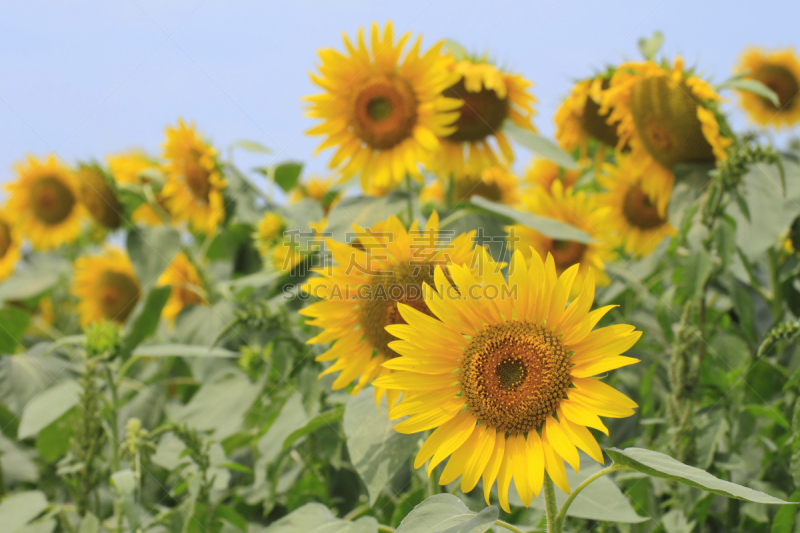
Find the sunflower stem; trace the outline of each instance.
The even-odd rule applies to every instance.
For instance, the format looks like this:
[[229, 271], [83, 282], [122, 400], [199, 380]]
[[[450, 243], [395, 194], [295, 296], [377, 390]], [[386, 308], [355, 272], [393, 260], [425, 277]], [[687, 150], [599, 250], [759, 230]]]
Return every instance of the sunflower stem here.
[[[566, 514], [571, 504], [581, 491], [594, 481], [606, 475], [619, 470], [624, 470], [625, 468], [616, 464], [612, 465], [596, 473], [585, 480], [572, 492], [563, 505], [555, 518], [553, 522], [551, 522], [549, 511], [549, 500], [547, 499], [548, 493], [545, 492], [548, 515], [548, 533], [562, 533]], [[545, 478], [545, 489], [547, 492], [549, 478], [546, 473]], [[554, 491], [552, 481], [549, 483], [550, 491]], [[555, 505], [555, 500], [553, 497], [553, 505]]]
[[496, 520], [493, 524], [509, 530], [515, 533], [522, 533], [522, 531], [514, 526], [500, 520]]
[[561, 527], [558, 527], [558, 522], [557, 517], [558, 513], [555, 495], [554, 484], [548, 473], [545, 471], [543, 486], [545, 501], [545, 506], [547, 526], [548, 533], [561, 533]]
[[408, 219], [407, 223], [409, 228], [413, 221], [413, 205], [412, 201], [413, 197], [413, 190], [410, 176], [407, 174], [405, 177], [405, 181], [406, 189], [409, 195], [407, 205], [407, 215]]

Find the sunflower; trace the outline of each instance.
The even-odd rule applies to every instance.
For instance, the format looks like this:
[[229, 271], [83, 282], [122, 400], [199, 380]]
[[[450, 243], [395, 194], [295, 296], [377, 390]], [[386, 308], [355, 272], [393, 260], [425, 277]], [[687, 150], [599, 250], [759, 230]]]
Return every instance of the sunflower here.
[[550, 160], [542, 158], [533, 158], [526, 169], [524, 176], [524, 182], [535, 187], [539, 186], [549, 190], [554, 182], [559, 181], [567, 188], [574, 186], [582, 174], [579, 170], [566, 170]]
[[217, 153], [216, 149], [204, 140], [202, 133], [197, 132], [194, 124], [188, 125], [180, 118], [177, 127], [166, 127], [166, 141], [163, 145], [163, 156], [167, 161], [165, 168], [167, 180], [162, 190], [162, 194], [170, 212], [176, 220], [188, 222], [193, 230], [200, 233], [213, 233], [225, 218], [225, 209], [222, 191], [227, 185], [219, 172], [216, 159]]
[[282, 235], [285, 228], [285, 223], [282, 217], [276, 213], [272, 212], [266, 212], [259, 223], [257, 231], [254, 236], [256, 246], [262, 255], [268, 255], [275, 243]]
[[181, 310], [192, 305], [208, 305], [204, 295], [203, 282], [195, 267], [189, 260], [185, 253], [179, 253], [170, 264], [158, 278], [158, 286], [171, 286], [172, 289], [168, 300], [162, 311], [162, 315], [168, 322], [174, 322]]
[[418, 198], [421, 205], [429, 204], [444, 205], [446, 198], [446, 194], [444, 186], [441, 180], [435, 179], [423, 187]]
[[740, 91], [740, 99], [742, 107], [747, 111], [754, 122], [764, 126], [771, 124], [778, 128], [791, 126], [800, 121], [800, 99], [797, 95], [800, 91], [800, 60], [792, 49], [781, 50], [768, 53], [759, 49], [752, 48], [745, 51], [741, 57], [736, 71], [748, 73], [746, 78], [756, 80], [762, 83], [772, 90], [778, 97], [779, 105], [775, 106], [770, 100], [750, 92]]
[[[613, 305], [590, 312], [595, 290], [593, 275], [587, 275], [577, 291], [572, 291], [580, 265], [575, 264], [558, 277], [552, 255], [544, 261], [536, 255], [528, 268], [520, 252], [514, 252], [508, 283], [500, 273], [479, 281], [464, 266], [450, 266], [450, 274], [459, 291], [448, 290], [450, 281], [439, 267], [434, 273], [434, 284], [424, 286], [425, 307], [397, 306], [405, 324], [387, 326], [388, 333], [402, 340], [392, 342], [389, 347], [402, 355], [383, 364], [391, 373], [376, 380], [374, 385], [404, 395], [403, 400], [390, 410], [390, 418], [409, 417], [394, 427], [400, 433], [413, 433], [437, 428], [425, 441], [415, 459], [415, 469], [429, 461], [428, 473], [449, 456], [438, 483], [449, 484], [461, 476], [461, 490], [469, 493], [481, 478], [487, 503], [496, 480], [501, 508], [510, 513], [508, 493], [512, 477], [523, 503], [528, 506], [541, 489], [546, 472], [562, 491], [570, 493], [564, 465], [565, 460], [577, 472], [580, 466], [579, 448], [602, 465], [603, 453], [588, 427], [609, 433], [599, 416], [621, 418], [633, 415], [637, 404], [595, 376], [639, 361], [619, 355], [632, 347], [642, 334], [629, 325], [615, 325], [591, 331]], [[567, 307], [570, 292], [579, 294]], [[489, 294], [507, 294], [490, 299]]]
[[332, 189], [333, 181], [332, 177], [324, 179], [313, 175], [310, 178], [300, 183], [295, 187], [290, 196], [290, 202], [295, 203], [305, 198], [311, 198], [321, 205], [326, 216], [332, 207], [336, 205], [342, 196], [341, 192]]
[[476, 176], [467, 175], [459, 177], [453, 180], [453, 198], [454, 202], [467, 201], [474, 196], [478, 196], [507, 205], [514, 205], [519, 201], [518, 178], [506, 168], [496, 166], [485, 169]]
[[519, 250], [526, 254], [529, 249], [534, 251], [542, 258], [552, 256], [559, 275], [575, 264], [581, 264], [577, 276], [577, 287], [581, 286], [584, 278], [591, 272], [600, 286], [608, 285], [609, 280], [604, 271], [606, 262], [614, 259], [610, 244], [604, 241], [607, 234], [609, 208], [598, 205], [597, 195], [562, 187], [561, 181], [555, 181], [550, 190], [543, 188], [535, 188], [522, 198], [523, 209], [531, 213], [563, 222], [582, 230], [595, 240], [589, 243], [552, 239], [529, 227], [516, 225], [509, 229], [509, 245], [512, 250]]
[[[513, 149], [502, 130], [507, 121], [530, 131], [536, 131], [531, 121], [534, 112], [533, 104], [537, 101], [529, 91], [532, 83], [519, 75], [504, 72], [489, 63], [470, 60], [453, 61], [450, 68], [457, 76], [456, 81], [443, 92], [445, 96], [463, 101], [459, 117], [455, 124], [456, 129], [442, 139], [442, 153], [437, 156], [437, 172], [444, 176], [451, 174], [458, 176], [479, 174], [483, 169], [493, 166], [510, 166], [514, 159]], [[493, 137], [496, 145], [489, 143]]]
[[[116, 183], [130, 185], [149, 184], [151, 179], [145, 175], [150, 172], [159, 171], [159, 165], [151, 160], [146, 154], [138, 151], [130, 151], [130, 152], [113, 155], [106, 158], [110, 172]], [[162, 216], [148, 203], [144, 203], [135, 210], [132, 216], [134, 222], [150, 226], [160, 225], [164, 223]], [[155, 193], [155, 199], [162, 211], [167, 215], [169, 214], [161, 193]]]
[[21, 256], [21, 241], [9, 215], [4, 210], [0, 209], [0, 281], [4, 280], [12, 274], [17, 263]]
[[[384, 330], [387, 325], [404, 323], [398, 312], [398, 301], [422, 310], [426, 308], [421, 293], [423, 283], [433, 282], [433, 266], [444, 266], [449, 262], [468, 263], [476, 269], [489, 270], [497, 267], [482, 248], [473, 249], [474, 232], [460, 235], [449, 242], [439, 230], [438, 214], [433, 212], [424, 231], [420, 231], [416, 221], [406, 230], [397, 217], [393, 216], [367, 230], [354, 225], [356, 240], [352, 245], [326, 239], [325, 244], [337, 265], [312, 270], [321, 274], [303, 287], [304, 292], [323, 300], [301, 310], [300, 314], [313, 318], [308, 324], [323, 328], [322, 332], [308, 341], [313, 345], [335, 341], [330, 349], [318, 357], [318, 361], [338, 361], [324, 371], [323, 375], [342, 371], [332, 385], [334, 390], [344, 388], [355, 380], [354, 395], [376, 377], [388, 373], [380, 364], [399, 355], [387, 346], [395, 338]], [[389, 405], [396, 403], [399, 393], [393, 391], [388, 396]], [[384, 390], [379, 387], [375, 389], [376, 402], [383, 396]]]
[[78, 185], [74, 172], [68, 167], [60, 163], [51, 155], [42, 161], [33, 156], [28, 156], [27, 161], [16, 163], [14, 167], [17, 175], [17, 180], [7, 184], [5, 188], [10, 193], [7, 203], [7, 214], [22, 235], [30, 240], [35, 249], [46, 250], [55, 248], [62, 244], [73, 242], [80, 234], [82, 220], [85, 213], [83, 207], [80, 203]]
[[681, 163], [710, 163], [727, 158], [726, 150], [734, 141], [722, 133], [717, 110], [720, 97], [707, 82], [686, 71], [681, 57], [677, 57], [671, 71], [651, 61], [625, 63], [618, 68], [612, 78], [608, 89], [603, 92], [600, 113], [609, 113], [608, 122], [617, 124], [618, 141], [617, 149], [628, 145], [635, 158], [647, 153], [665, 168], [670, 169]]
[[140, 299], [141, 293], [140, 285], [129, 258], [123, 251], [113, 248], [107, 248], [101, 255], [80, 257], [75, 260], [72, 293], [79, 299], [78, 308], [81, 324], [85, 326], [96, 322], [112, 321], [120, 324], [124, 323]]
[[628, 158], [623, 156], [618, 158], [617, 165], [605, 164], [604, 175], [599, 178], [600, 184], [609, 190], [601, 196], [600, 203], [609, 207], [609, 225], [615, 233], [626, 253], [639, 257], [647, 255], [666, 237], [674, 235], [676, 231], [659, 208], [659, 204], [667, 204], [669, 198], [663, 199], [656, 198], [644, 191], [643, 184], [653, 176], [640, 173], [638, 167]]
[[122, 221], [122, 209], [115, 192], [102, 170], [96, 165], [81, 165], [76, 173], [80, 186], [81, 201], [93, 219], [102, 227], [106, 229], [115, 229], [119, 227]]
[[615, 126], [606, 122], [610, 111], [600, 112], [600, 105], [604, 91], [609, 86], [611, 72], [594, 78], [580, 81], [574, 85], [569, 95], [561, 104], [555, 114], [556, 134], [556, 139], [561, 147], [565, 150], [570, 151], [580, 148], [582, 156], [585, 156], [590, 138], [608, 146], [615, 147], [619, 141]]
[[326, 137], [316, 151], [337, 146], [329, 166], [333, 169], [340, 169], [343, 181], [360, 173], [362, 188], [367, 191], [374, 187], [381, 189], [393, 189], [408, 175], [422, 181], [419, 165], [428, 165], [432, 152], [441, 147], [438, 139], [453, 132], [452, 123], [456, 120], [461, 102], [440, 95], [452, 82], [453, 74], [447, 71], [448, 58], [442, 54], [443, 41], [438, 43], [424, 53], [420, 51], [421, 38], [417, 39], [401, 60], [410, 33], [403, 34], [395, 45], [392, 22], [387, 22], [382, 37], [377, 23], [372, 24], [370, 49], [366, 46], [363, 28], [359, 30], [356, 46], [344, 35], [346, 55], [328, 47], [319, 51], [320, 60], [319, 75], [311, 74], [311, 80], [325, 92], [304, 98], [308, 104], [308, 116], [324, 121], [307, 133]]

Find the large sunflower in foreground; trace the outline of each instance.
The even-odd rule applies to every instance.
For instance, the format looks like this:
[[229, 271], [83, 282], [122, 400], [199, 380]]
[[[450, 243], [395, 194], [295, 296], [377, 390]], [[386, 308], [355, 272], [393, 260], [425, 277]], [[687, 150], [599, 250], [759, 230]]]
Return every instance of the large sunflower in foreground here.
[[608, 89], [603, 91], [601, 113], [609, 112], [608, 122], [617, 123], [618, 149], [628, 145], [634, 158], [646, 153], [668, 170], [681, 163], [710, 163], [727, 158], [726, 150], [733, 142], [721, 128], [718, 104], [721, 98], [708, 83], [685, 69], [682, 57], [677, 57], [671, 70], [651, 61], [625, 63], [618, 68], [612, 78]]
[[556, 181], [562, 182], [563, 187], [568, 188], [574, 186], [582, 174], [579, 170], [566, 170], [550, 160], [542, 158], [533, 158], [525, 170], [524, 181], [529, 185], [536, 187], [543, 187], [549, 190]]
[[565, 188], [560, 181], [555, 181], [549, 190], [542, 187], [533, 189], [522, 197], [522, 209], [533, 214], [566, 223], [587, 233], [595, 241], [588, 243], [566, 240], [553, 239], [527, 226], [515, 225], [509, 228], [509, 245], [512, 250], [519, 250], [527, 256], [532, 248], [542, 259], [552, 255], [557, 272], [561, 274], [574, 265], [581, 264], [577, 276], [576, 287], [580, 287], [585, 277], [591, 272], [600, 286], [608, 285], [609, 280], [604, 271], [606, 263], [613, 259], [614, 255], [610, 244], [604, 240], [608, 237], [609, 215], [610, 208], [599, 205], [597, 194], [588, 194], [584, 191], [577, 191], [571, 187]]
[[740, 91], [741, 105], [748, 113], [753, 121], [761, 125], [772, 125], [777, 128], [788, 127], [800, 122], [800, 60], [794, 51], [790, 49], [768, 52], [754, 48], [745, 51], [741, 56], [737, 71], [746, 71], [750, 73], [745, 78], [757, 80], [772, 90], [778, 97], [779, 105], [777, 106], [769, 100], [751, 92]]
[[411, 34], [405, 32], [395, 44], [392, 22], [387, 22], [382, 37], [377, 23], [372, 24], [369, 48], [365, 42], [363, 27], [359, 31], [355, 45], [344, 34], [345, 54], [329, 48], [319, 50], [320, 61], [319, 74], [311, 74], [312, 81], [325, 92], [304, 98], [309, 103], [307, 115], [323, 121], [307, 133], [326, 137], [316, 151], [337, 147], [329, 166], [340, 170], [343, 181], [359, 173], [363, 190], [395, 188], [408, 174], [422, 182], [419, 165], [429, 165], [431, 153], [441, 147], [438, 138], [452, 133], [460, 101], [443, 97], [440, 93], [452, 83], [453, 75], [446, 68], [449, 60], [442, 53], [443, 41], [424, 52], [420, 51], [421, 37], [417, 39], [408, 51], [403, 53]]
[[593, 139], [610, 147], [615, 147], [619, 141], [615, 126], [607, 122], [610, 111], [601, 112], [600, 107], [604, 90], [608, 88], [610, 81], [610, 74], [605, 74], [594, 78], [580, 81], [574, 85], [569, 95], [561, 104], [556, 112], [554, 119], [556, 126], [556, 140], [563, 149], [570, 151], [580, 148], [582, 157], [586, 155], [589, 140]]
[[[619, 355], [631, 348], [642, 334], [629, 325], [615, 325], [591, 331], [612, 305], [590, 312], [595, 290], [593, 275], [588, 275], [577, 292], [572, 289], [580, 266], [574, 265], [558, 277], [552, 255], [543, 262], [537, 255], [528, 268], [520, 252], [513, 254], [508, 283], [500, 273], [477, 281], [466, 267], [450, 266], [450, 276], [460, 292], [443, 290], [450, 282], [439, 267], [434, 274], [435, 284], [424, 287], [425, 311], [400, 304], [399, 313], [407, 324], [387, 326], [388, 332], [399, 339], [388, 346], [402, 355], [383, 364], [395, 373], [376, 379], [375, 385], [404, 395], [402, 401], [390, 410], [390, 418], [409, 417], [394, 428], [404, 434], [436, 429], [423, 444], [414, 462], [417, 469], [429, 460], [428, 473], [449, 457], [438, 483], [447, 485], [461, 476], [461, 491], [470, 492], [481, 478], [487, 503], [496, 480], [501, 507], [509, 513], [508, 493], [512, 478], [523, 503], [528, 506], [542, 488], [545, 472], [563, 492], [570, 493], [564, 462], [568, 462], [577, 473], [580, 467], [579, 448], [602, 465], [604, 455], [588, 427], [609, 433], [599, 416], [618, 418], [634, 415], [635, 402], [595, 377], [639, 360]], [[513, 297], [475, 298], [499, 292]], [[579, 293], [568, 305], [570, 292]]]
[[508, 120], [525, 130], [536, 131], [531, 121], [534, 112], [533, 104], [537, 101], [529, 91], [532, 83], [519, 75], [504, 72], [490, 63], [466, 59], [452, 62], [451, 69], [457, 76], [456, 81], [443, 92], [445, 96], [464, 102], [459, 109], [459, 117], [455, 124], [455, 130], [442, 139], [442, 153], [436, 157], [436, 171], [443, 176], [453, 175], [455, 179], [465, 176], [479, 174], [483, 169], [494, 166], [509, 166], [514, 160], [514, 150], [502, 130]]
[[225, 217], [225, 209], [222, 191], [227, 185], [217, 167], [217, 150], [206, 141], [202, 134], [196, 131], [194, 124], [188, 125], [180, 118], [177, 127], [167, 127], [165, 131], [166, 141], [163, 145], [167, 181], [162, 190], [162, 195], [172, 215], [176, 220], [188, 222], [194, 231], [207, 234], [214, 233]]
[[158, 279], [158, 286], [171, 286], [171, 293], [162, 311], [162, 316], [169, 322], [173, 322], [181, 311], [186, 307], [193, 305], [207, 305], [207, 301], [202, 294], [204, 285], [202, 279], [194, 266], [189, 260], [185, 253], [180, 253], [171, 262]]
[[[427, 309], [422, 297], [422, 284], [433, 282], [434, 266], [446, 266], [448, 262], [467, 263], [482, 273], [497, 268], [482, 248], [473, 249], [473, 232], [449, 240], [446, 234], [439, 231], [438, 215], [434, 211], [424, 231], [420, 231], [415, 220], [408, 232], [397, 217], [393, 216], [367, 230], [354, 225], [355, 239], [352, 246], [326, 238], [325, 243], [336, 265], [313, 270], [323, 275], [312, 279], [302, 290], [321, 300], [301, 310], [300, 314], [313, 318], [307, 323], [324, 329], [308, 343], [315, 344], [335, 341], [329, 350], [318, 357], [318, 361], [337, 361], [322, 374], [341, 372], [333, 384], [333, 390], [344, 388], [355, 380], [354, 394], [378, 376], [388, 373], [388, 369], [381, 367], [383, 362], [400, 354], [387, 346], [395, 338], [384, 329], [387, 325], [405, 323], [398, 312], [398, 302], [423, 310]], [[392, 390], [387, 397], [390, 405], [396, 402], [400, 392]], [[384, 389], [375, 387], [376, 401], [384, 395]]]
[[123, 251], [108, 247], [101, 255], [79, 257], [75, 262], [72, 292], [79, 300], [78, 311], [82, 326], [104, 321], [112, 321], [120, 324], [124, 323], [136, 305], [141, 295], [141, 289], [129, 258]]
[[[148, 184], [150, 179], [145, 173], [158, 171], [159, 165], [153, 161], [145, 154], [139, 151], [132, 151], [113, 155], [106, 157], [110, 172], [116, 183], [130, 185]], [[164, 223], [164, 218], [153, 207], [150, 203], [144, 203], [135, 210], [132, 216], [134, 222], [150, 226], [160, 225]], [[161, 193], [157, 192], [154, 199], [165, 216], [169, 215]]]
[[95, 222], [104, 228], [113, 230], [119, 227], [122, 221], [122, 208], [117, 198], [115, 191], [98, 165], [81, 165], [76, 173], [80, 187], [81, 201]]
[[601, 195], [600, 203], [609, 207], [608, 219], [610, 228], [615, 234], [626, 253], [639, 257], [647, 255], [666, 237], [673, 235], [677, 232], [667, 218], [664, 210], [659, 209], [659, 205], [667, 205], [669, 197], [662, 199], [654, 197], [646, 192], [643, 185], [651, 176], [640, 172], [639, 168], [628, 158], [622, 156], [618, 158], [617, 165], [605, 164], [604, 173], [598, 181], [609, 191]]
[[78, 184], [74, 173], [70, 168], [58, 162], [55, 156], [51, 155], [42, 160], [30, 155], [26, 161], [16, 163], [14, 167], [18, 180], [6, 184], [5, 188], [9, 193], [6, 207], [7, 213], [22, 236], [28, 238], [35, 249], [44, 250], [52, 249], [66, 243], [71, 243], [79, 236], [85, 211], [79, 200]]
[[21, 243], [19, 235], [11, 219], [4, 210], [0, 210], [0, 281], [4, 280], [12, 274], [17, 263], [21, 256]]

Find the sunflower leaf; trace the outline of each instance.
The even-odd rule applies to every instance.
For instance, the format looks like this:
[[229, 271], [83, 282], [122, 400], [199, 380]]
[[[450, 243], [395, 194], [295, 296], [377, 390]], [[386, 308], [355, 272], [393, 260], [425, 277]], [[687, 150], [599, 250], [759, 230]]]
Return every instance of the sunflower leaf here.
[[475, 196], [470, 199], [471, 203], [483, 209], [522, 225], [532, 228], [550, 238], [555, 239], [585, 243], [591, 243], [595, 241], [587, 234], [581, 230], [563, 222], [556, 220], [516, 210], [516, 209], [494, 202], [482, 197]]
[[259, 142], [250, 140], [243, 139], [233, 142], [230, 146], [231, 149], [235, 148], [239, 148], [246, 151], [252, 152], [269, 154], [274, 151]]
[[0, 330], [0, 353], [9, 354], [15, 352], [23, 334], [30, 321], [30, 315], [22, 310], [11, 308], [0, 309], [0, 322], [3, 326]]
[[321, 413], [307, 422], [304, 426], [294, 431], [286, 437], [283, 443], [283, 450], [290, 448], [296, 441], [318, 429], [327, 425], [331, 425], [341, 420], [344, 414], [344, 407], [338, 407]]
[[661, 49], [664, 41], [664, 37], [662, 33], [656, 30], [650, 38], [640, 38], [637, 43], [638, 48], [645, 59], [652, 61], [654, 61], [656, 53]]
[[327, 507], [319, 503], [309, 503], [278, 520], [265, 529], [263, 533], [319, 533], [326, 532], [347, 533], [375, 533], [379, 530], [375, 517], [363, 517], [351, 522], [337, 518]]
[[718, 87], [720, 89], [731, 88], [741, 91], [750, 92], [768, 100], [776, 107], [780, 107], [779, 98], [775, 92], [761, 82], [754, 79], [738, 78], [731, 78]]
[[506, 122], [503, 126], [503, 128], [515, 142], [522, 146], [543, 157], [552, 161], [567, 170], [573, 170], [578, 168], [577, 163], [572, 156], [563, 150], [547, 138], [541, 136], [529, 130], [521, 128], [510, 122]]
[[624, 450], [613, 448], [606, 449], [606, 453], [611, 457], [615, 464], [655, 477], [675, 481], [713, 493], [731, 498], [766, 504], [786, 504], [791, 503], [750, 488], [720, 479], [705, 471], [682, 463], [671, 457], [651, 450], [631, 447]]
[[145, 301], [139, 308], [130, 324], [127, 334], [124, 339], [123, 346], [123, 357], [127, 358], [134, 349], [143, 341], [155, 333], [158, 326], [162, 311], [171, 293], [172, 288], [168, 286], [153, 289], [149, 292]]
[[423, 531], [434, 533], [483, 533], [489, 530], [498, 518], [499, 512], [496, 507], [488, 507], [477, 513], [473, 512], [458, 498], [450, 494], [437, 494], [427, 499], [418, 505], [405, 517], [397, 528], [395, 533], [409, 533]]
[[298, 182], [303, 166], [301, 163], [290, 162], [278, 165], [274, 171], [274, 181], [280, 186], [283, 191], [288, 192], [295, 187]]

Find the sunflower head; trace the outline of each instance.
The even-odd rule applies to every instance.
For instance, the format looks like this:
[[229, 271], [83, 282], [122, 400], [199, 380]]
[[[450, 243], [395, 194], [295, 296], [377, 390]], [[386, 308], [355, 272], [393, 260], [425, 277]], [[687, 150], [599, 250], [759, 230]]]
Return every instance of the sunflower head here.
[[502, 167], [488, 167], [475, 177], [468, 175], [458, 177], [453, 180], [454, 189], [453, 196], [454, 201], [467, 201], [474, 196], [480, 196], [495, 202], [511, 205], [517, 204], [519, 198], [518, 187], [519, 179], [506, 168]]
[[530, 162], [525, 171], [524, 180], [528, 185], [535, 187], [543, 187], [548, 190], [552, 187], [553, 183], [559, 181], [565, 189], [575, 186], [581, 174], [580, 170], [566, 170], [550, 160], [543, 158], [533, 158]]
[[77, 175], [80, 186], [81, 201], [94, 220], [103, 227], [109, 229], [115, 229], [120, 226], [122, 219], [121, 213], [122, 209], [110, 181], [99, 167], [94, 165], [81, 165], [77, 171]]
[[140, 286], [128, 256], [120, 250], [108, 248], [101, 255], [80, 257], [75, 262], [72, 292], [79, 300], [78, 309], [82, 326], [100, 322], [109, 321], [123, 324], [136, 305], [141, 295]]
[[344, 180], [359, 173], [364, 191], [374, 188], [392, 189], [409, 174], [421, 181], [419, 166], [428, 164], [432, 152], [439, 148], [438, 138], [453, 132], [451, 125], [458, 115], [454, 110], [460, 106], [459, 101], [444, 97], [441, 93], [450, 84], [453, 77], [446, 67], [449, 60], [442, 54], [442, 41], [423, 53], [420, 38], [405, 52], [411, 34], [405, 33], [395, 42], [393, 26], [388, 21], [382, 35], [377, 23], [372, 26], [369, 46], [365, 43], [364, 30], [360, 29], [355, 44], [345, 35], [344, 40], [346, 54], [327, 48], [319, 51], [320, 63], [319, 74], [312, 74], [312, 81], [323, 89], [322, 93], [304, 98], [309, 103], [308, 116], [323, 121], [307, 133], [326, 137], [318, 149], [338, 147], [330, 162], [330, 167], [339, 170]]
[[267, 255], [276, 241], [280, 238], [285, 227], [285, 222], [279, 214], [272, 212], [266, 212], [259, 223], [257, 232], [254, 236], [256, 244], [262, 255]]
[[190, 262], [185, 253], [179, 253], [171, 262], [158, 279], [159, 286], [171, 286], [171, 292], [168, 300], [162, 311], [162, 315], [168, 322], [173, 323], [178, 315], [184, 308], [194, 305], [208, 305], [204, 297], [203, 281], [194, 265]]
[[616, 146], [619, 140], [616, 130], [616, 124], [608, 124], [609, 110], [600, 111], [603, 92], [610, 86], [611, 72], [590, 79], [579, 81], [573, 87], [570, 94], [561, 104], [554, 117], [556, 125], [556, 139], [563, 149], [570, 151], [580, 147], [585, 153], [590, 137], [608, 146]]
[[769, 52], [753, 48], [745, 51], [741, 57], [737, 68], [737, 72], [747, 72], [746, 78], [759, 81], [772, 90], [778, 97], [779, 105], [777, 106], [770, 100], [750, 92], [740, 91], [741, 105], [748, 113], [753, 121], [761, 125], [772, 125], [777, 128], [792, 126], [800, 121], [800, 60], [794, 50], [788, 49]]
[[11, 220], [4, 210], [0, 209], [0, 281], [4, 280], [12, 274], [17, 263], [21, 256], [21, 242], [18, 233]]
[[[122, 185], [153, 185], [153, 176], [160, 178], [161, 168], [149, 157], [141, 151], [131, 151], [106, 157], [110, 172], [115, 182]], [[168, 208], [160, 192], [154, 192], [155, 201], [158, 205], [158, 211], [149, 203], [142, 204], [134, 211], [132, 218], [134, 222], [150, 226], [162, 225], [169, 216]], [[156, 179], [159, 189], [162, 179]]]
[[333, 182], [333, 178], [322, 178], [318, 176], [312, 175], [309, 179], [305, 180], [297, 185], [291, 193], [290, 200], [293, 204], [305, 198], [311, 198], [320, 204], [323, 208], [324, 213], [327, 214], [334, 205], [338, 202], [342, 195], [339, 191], [332, 189]]

